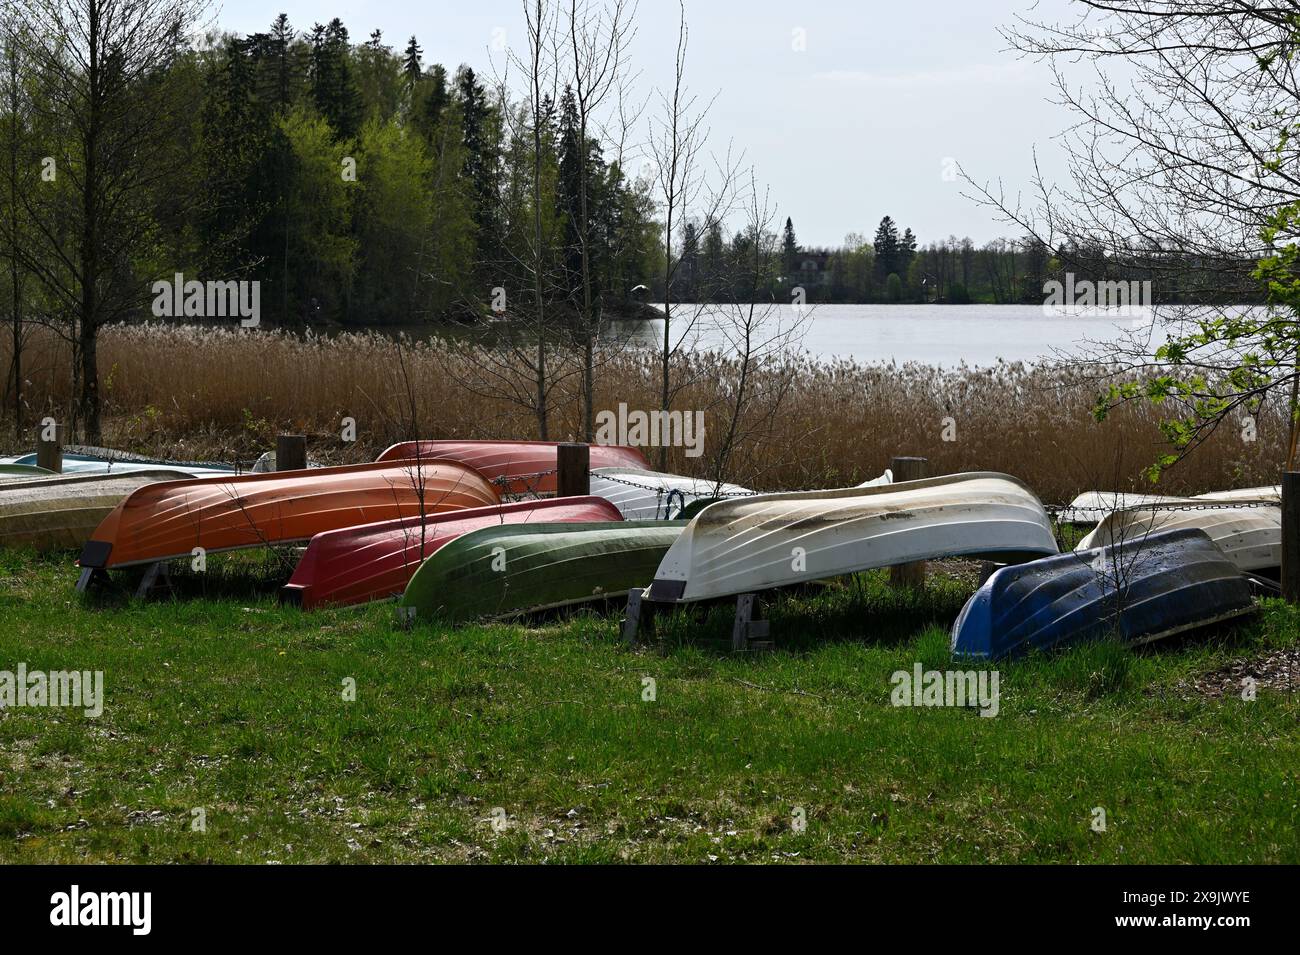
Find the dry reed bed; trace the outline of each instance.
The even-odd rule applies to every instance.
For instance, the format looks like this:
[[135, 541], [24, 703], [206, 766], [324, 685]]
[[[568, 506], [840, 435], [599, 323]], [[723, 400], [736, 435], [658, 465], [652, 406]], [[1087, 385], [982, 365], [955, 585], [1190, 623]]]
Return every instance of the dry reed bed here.
[[[519, 366], [505, 372], [464, 341], [397, 342], [374, 333], [302, 338], [287, 334], [155, 325], [108, 328], [101, 335], [100, 362], [105, 408], [105, 443], [125, 450], [180, 457], [249, 458], [269, 446], [277, 432], [296, 429], [312, 436], [312, 454], [327, 461], [370, 460], [380, 449], [412, 432], [408, 388], [414, 393], [416, 430], [424, 437], [535, 438], [538, 424], [531, 410], [507, 394], [529, 395], [528, 374]], [[1146, 406], [1123, 407], [1099, 425], [1090, 412], [1098, 387], [1095, 369], [1012, 365], [977, 370], [798, 360], [768, 364], [746, 379], [746, 402], [724, 477], [760, 489], [838, 486], [877, 475], [895, 454], [926, 456], [932, 473], [995, 469], [1019, 476], [1049, 502], [1066, 501], [1081, 489], [1143, 487], [1142, 470], [1167, 449], [1157, 429], [1162, 410]], [[1161, 480], [1160, 491], [1185, 493], [1276, 482], [1286, 423], [1277, 408], [1263, 413], [1254, 443], [1226, 427]], [[714, 476], [740, 378], [738, 361], [714, 353], [683, 356], [674, 363], [675, 409], [705, 411], [704, 456], [688, 459], [681, 447], [668, 450], [669, 470]], [[31, 421], [47, 413], [62, 419], [72, 401], [68, 345], [47, 330], [34, 329], [24, 354], [29, 430], [23, 445], [32, 446]], [[599, 368], [597, 408], [657, 408], [659, 367], [651, 353], [624, 351], [605, 356]], [[579, 434], [581, 413], [577, 376], [569, 375], [554, 387], [550, 437], [564, 439]], [[357, 443], [343, 444], [339, 432], [346, 416], [357, 422]], [[13, 445], [11, 399], [6, 396], [5, 410], [3, 443]], [[0, 344], [0, 367], [10, 363], [7, 341]]]

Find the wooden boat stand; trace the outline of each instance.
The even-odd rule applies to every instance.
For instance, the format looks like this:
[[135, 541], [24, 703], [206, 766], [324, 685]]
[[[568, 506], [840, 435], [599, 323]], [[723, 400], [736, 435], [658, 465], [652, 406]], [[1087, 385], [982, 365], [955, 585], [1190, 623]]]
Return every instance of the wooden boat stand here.
[[[172, 589], [167, 560], [148, 564], [134, 595], [138, 598], [147, 598], [161, 592], [171, 593]], [[106, 583], [110, 577], [104, 568], [94, 567], [82, 567], [76, 587], [77, 592], [85, 593], [98, 584]]]
[[107, 574], [102, 568], [92, 567], [82, 567], [80, 573], [78, 581], [75, 588], [77, 592], [82, 593], [88, 592], [91, 588], [98, 584], [106, 582], [108, 578]]
[[[738, 594], [735, 600], [736, 612], [733, 626], [731, 648], [733, 652], [756, 652], [774, 650], [774, 642], [770, 637], [770, 621], [764, 617], [761, 599], [757, 593]], [[656, 615], [669, 607], [683, 605], [646, 600], [642, 589], [634, 588], [628, 591], [627, 605], [622, 625], [622, 636], [629, 647], [637, 646], [643, 635], [647, 638], [654, 634]], [[702, 601], [700, 605], [715, 607], [724, 601]]]
[[167, 561], [159, 561], [148, 565], [136, 591], [136, 598], [145, 598], [151, 596], [158, 591], [171, 592], [172, 588]]

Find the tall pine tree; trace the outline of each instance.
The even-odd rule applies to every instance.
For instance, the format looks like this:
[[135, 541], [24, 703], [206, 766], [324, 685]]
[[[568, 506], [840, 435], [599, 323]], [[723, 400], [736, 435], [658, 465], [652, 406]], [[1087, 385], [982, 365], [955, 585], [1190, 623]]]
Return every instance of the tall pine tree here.
[[423, 77], [423, 70], [421, 58], [422, 51], [417, 42], [416, 36], [412, 35], [409, 40], [404, 55], [402, 70], [403, 82], [408, 91], [415, 87]]
[[874, 239], [875, 267], [877, 277], [884, 281], [889, 275], [898, 273], [900, 258], [900, 247], [898, 230], [894, 220], [888, 215], [881, 220]]
[[353, 74], [347, 29], [337, 17], [326, 26], [315, 24], [312, 34], [312, 94], [317, 109], [340, 139], [353, 139], [358, 132], [362, 113], [362, 100]]
[[470, 184], [476, 233], [477, 261], [485, 279], [492, 280], [499, 260], [500, 234], [498, 227], [500, 145], [496, 117], [485, 90], [470, 67], [462, 66], [456, 75], [456, 92], [461, 113], [464, 162], [462, 172]]
[[782, 246], [783, 269], [787, 278], [792, 277], [798, 269], [798, 261], [799, 249], [791, 217], [787, 217], [783, 231]]

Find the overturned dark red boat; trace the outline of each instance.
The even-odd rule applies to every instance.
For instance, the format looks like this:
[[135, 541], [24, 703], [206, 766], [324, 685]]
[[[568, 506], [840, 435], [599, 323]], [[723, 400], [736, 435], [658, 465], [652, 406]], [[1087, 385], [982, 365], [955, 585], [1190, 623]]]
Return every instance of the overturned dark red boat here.
[[[398, 443], [385, 450], [376, 460], [382, 462], [403, 459], [421, 459], [436, 458], [457, 461], [473, 468], [508, 494], [555, 493], [557, 486], [558, 443], [541, 441], [447, 440], [425, 440]], [[591, 445], [589, 468], [612, 467], [647, 469], [649, 465], [642, 453], [635, 448], [621, 445]]]
[[289, 582], [281, 589], [280, 602], [308, 609], [323, 605], [345, 605], [389, 598], [401, 594], [423, 559], [466, 532], [499, 525], [534, 523], [604, 522], [622, 520], [617, 507], [603, 498], [591, 496], [556, 498], [469, 509], [446, 514], [373, 523], [320, 533], [313, 537]]

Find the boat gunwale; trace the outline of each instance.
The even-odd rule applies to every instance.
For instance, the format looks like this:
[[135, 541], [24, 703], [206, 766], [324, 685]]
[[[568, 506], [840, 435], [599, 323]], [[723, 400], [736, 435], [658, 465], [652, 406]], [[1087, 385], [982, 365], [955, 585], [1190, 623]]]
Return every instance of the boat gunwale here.
[[[51, 472], [13, 481], [0, 481], [0, 494], [7, 491], [17, 491], [31, 488], [72, 486], [87, 483], [106, 483], [112, 480], [129, 480], [156, 474], [179, 475], [178, 480], [210, 480], [214, 478], [193, 478], [178, 470], [165, 468], [112, 473], [86, 473], [76, 472], [65, 474]], [[148, 481], [140, 486], [176, 483], [172, 480]]]
[[[569, 442], [560, 442], [535, 439], [475, 439], [429, 438], [395, 442], [383, 450], [373, 463], [383, 463], [388, 460], [384, 456], [398, 448], [409, 445], [436, 444], [456, 444], [481, 446], [492, 445], [509, 446], [513, 445], [534, 448], [555, 448], [557, 455], [559, 446]], [[611, 448], [636, 454], [648, 467], [649, 463], [642, 451], [635, 446], [614, 444], [608, 445], [593, 444], [588, 447]], [[508, 450], [507, 446], [502, 448], [503, 452]]]
[[766, 493], [713, 502], [700, 511], [693, 520], [701, 518], [710, 510], [740, 507], [769, 502], [835, 500], [852, 497], [868, 498], [874, 496], [948, 485], [956, 485], [980, 480], [997, 479], [1004, 480], [1025, 491], [1046, 515], [1046, 511], [1036, 493], [1022, 480], [1006, 473], [987, 471], [978, 471], [944, 475], [910, 481], [885, 484], [839, 488]]
[[[442, 511], [431, 514], [388, 519], [321, 531], [311, 537], [312, 542], [319, 537], [372, 532], [388, 526], [395, 531], [410, 526], [418, 526], [422, 523], [427, 526], [484, 516], [481, 512], [510, 508], [509, 513], [536, 508], [544, 509], [569, 505], [574, 506], [600, 503], [617, 509], [608, 499], [595, 495], [573, 495], [509, 501], [458, 510]], [[509, 523], [501, 523], [500, 527], [517, 526]], [[611, 519], [611, 523], [624, 523], [620, 520]], [[525, 526], [528, 522], [519, 522], [518, 526]], [[474, 528], [475, 532], [485, 528]]]

